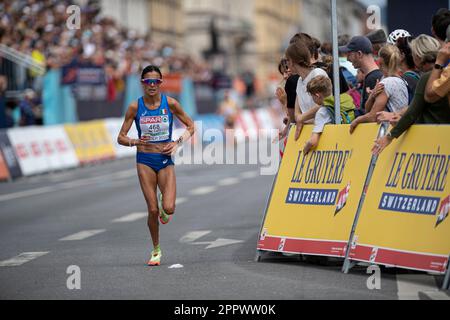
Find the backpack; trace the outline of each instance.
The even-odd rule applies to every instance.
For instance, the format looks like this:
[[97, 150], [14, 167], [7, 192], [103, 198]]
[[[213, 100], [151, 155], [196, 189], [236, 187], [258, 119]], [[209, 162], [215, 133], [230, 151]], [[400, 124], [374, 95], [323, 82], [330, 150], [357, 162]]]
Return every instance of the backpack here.
[[420, 75], [415, 72], [411, 71], [407, 71], [400, 77], [404, 80], [407, 87], [408, 93], [408, 104], [410, 104], [414, 97], [415, 91], [414, 93], [413, 88], [411, 88], [408, 82], [405, 78], [405, 76], [408, 76], [417, 80], [418, 82], [420, 79]]
[[339, 68], [341, 69], [342, 73], [345, 78], [346, 82], [354, 88], [357, 84], [357, 80], [355, 76], [346, 68], [344, 67]]
[[[342, 124], [350, 124], [355, 118], [355, 105], [351, 96], [347, 93], [340, 94], [340, 111], [342, 122]], [[324, 105], [327, 109], [334, 122], [335, 122], [334, 96], [330, 96], [324, 99]]]

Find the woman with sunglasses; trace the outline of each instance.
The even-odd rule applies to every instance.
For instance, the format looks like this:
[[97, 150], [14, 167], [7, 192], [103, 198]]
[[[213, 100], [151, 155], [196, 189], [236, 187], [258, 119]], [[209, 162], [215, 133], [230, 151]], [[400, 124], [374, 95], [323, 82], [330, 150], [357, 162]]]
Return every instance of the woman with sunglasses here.
[[[172, 156], [180, 145], [194, 134], [194, 124], [191, 118], [185, 113], [177, 100], [160, 93], [160, 86], [162, 82], [162, 74], [159, 68], [155, 66], [148, 66], [142, 71], [141, 80], [144, 96], [133, 102], [129, 106], [121, 129], [118, 138], [118, 143], [124, 146], [137, 147], [137, 171], [142, 191], [147, 204], [149, 216], [147, 221], [154, 248], [148, 262], [148, 266], [156, 266], [160, 264], [162, 254], [159, 242], [159, 221], [163, 224], [168, 224], [175, 210], [176, 190], [176, 179]], [[177, 141], [172, 141], [173, 116], [175, 116], [186, 126], [186, 130]], [[139, 139], [131, 139], [127, 135], [134, 121], [139, 135]], [[157, 187], [159, 187], [161, 194], [157, 196]]]

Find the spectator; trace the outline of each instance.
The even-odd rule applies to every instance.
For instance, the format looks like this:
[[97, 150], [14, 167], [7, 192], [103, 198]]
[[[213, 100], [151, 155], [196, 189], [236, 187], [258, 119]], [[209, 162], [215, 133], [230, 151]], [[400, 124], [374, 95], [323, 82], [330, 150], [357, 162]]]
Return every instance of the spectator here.
[[[288, 115], [288, 123], [286, 127], [280, 132], [280, 139], [284, 138], [287, 134], [290, 124], [291, 123], [295, 123], [295, 113], [297, 97], [297, 86], [300, 76], [291, 70], [288, 65], [291, 74], [287, 80], [285, 85], [284, 90], [286, 94], [286, 104]], [[290, 44], [296, 43], [298, 40], [304, 44], [308, 47], [310, 54], [316, 50], [317, 46], [314, 46], [312, 37], [305, 33], [296, 33], [290, 40]]]
[[36, 96], [35, 92], [31, 89], [27, 89], [24, 94], [24, 98], [22, 100], [19, 104], [20, 114], [20, 120], [19, 125], [22, 126], [27, 126], [36, 125], [35, 107], [34, 100]]
[[322, 45], [319, 39], [312, 37], [312, 45], [311, 58], [311, 62], [313, 65], [321, 61], [321, 53], [320, 55], [321, 50], [320, 50]]
[[311, 54], [309, 48], [302, 41], [298, 41], [291, 44], [287, 49], [285, 54], [288, 61], [288, 65], [292, 72], [299, 75], [299, 78], [296, 91], [297, 95], [295, 111], [295, 121], [297, 126], [296, 130], [295, 139], [297, 140], [299, 137], [304, 123], [308, 121], [311, 122], [314, 118], [315, 114], [318, 110], [320, 106], [316, 106], [311, 96], [306, 89], [309, 82], [314, 78], [321, 75], [327, 77], [328, 77], [327, 73], [321, 68], [314, 68], [311, 62]]
[[448, 63], [450, 58], [450, 23], [447, 27], [446, 35], [446, 42], [439, 51], [437, 56], [435, 68], [433, 69], [426, 87], [425, 96], [426, 102], [431, 103], [437, 102], [441, 98], [447, 96], [450, 104], [450, 72]]
[[231, 97], [230, 93], [228, 90], [224, 92], [224, 98], [219, 108], [219, 114], [223, 116], [225, 120], [225, 124], [224, 125], [225, 129], [234, 129], [235, 123], [239, 110], [239, 109], [236, 103]]
[[377, 139], [372, 150], [373, 154], [378, 155], [391, 143], [393, 139], [400, 137], [410, 126], [416, 123], [423, 124], [450, 124], [450, 109], [447, 97], [441, 99], [433, 103], [429, 103], [424, 99], [426, 86], [432, 72], [428, 72], [422, 76], [417, 86], [414, 98], [411, 104], [404, 114], [392, 130], [386, 136]]
[[7, 88], [7, 78], [3, 75], [0, 74], [0, 128], [4, 128], [8, 127], [8, 123], [6, 105], [6, 101], [5, 92]]
[[398, 39], [403, 38], [411, 37], [411, 34], [407, 31], [402, 29], [398, 29], [390, 33], [387, 41], [389, 44], [396, 45]]
[[355, 115], [357, 114], [359, 115], [363, 113], [359, 110], [359, 109], [361, 105], [362, 89], [363, 84], [364, 80], [364, 75], [360, 69], [357, 70], [356, 81], [356, 86], [350, 89], [347, 93], [352, 97], [355, 107]]
[[[401, 55], [401, 62], [400, 69], [402, 73], [402, 78], [406, 81], [408, 90], [408, 104], [411, 103], [414, 96], [418, 81], [420, 80], [420, 76], [419, 72], [416, 68], [410, 44], [412, 40], [411, 36], [404, 38], [397, 38], [397, 47], [399, 48]], [[397, 123], [398, 121], [406, 110], [405, 108], [399, 112], [395, 113], [390, 112], [382, 111], [377, 114], [377, 122], [389, 122], [393, 124]]]
[[292, 74], [291, 71], [288, 66], [286, 58], [282, 58], [279, 63], [278, 68], [279, 73], [281, 74], [283, 78], [279, 85], [280, 88], [284, 88], [288, 79]]
[[[43, 68], [46, 64], [46, 59], [44, 53], [44, 45], [43, 41], [39, 40], [40, 41], [37, 41], [35, 46], [31, 53], [31, 56], [34, 62], [43, 66]], [[33, 86], [39, 93], [42, 89], [42, 84], [43, 80], [44, 72], [38, 71], [40, 70], [31, 69], [30, 72], [31, 77], [34, 79]]]
[[450, 23], [450, 11], [446, 8], [440, 8], [433, 17], [432, 20], [432, 33], [435, 38], [439, 41], [440, 45], [441, 48], [445, 43], [447, 28]]
[[440, 48], [440, 43], [435, 39], [427, 35], [422, 34], [418, 36], [418, 37], [411, 41], [411, 48], [414, 62], [419, 71], [423, 73], [428, 72], [432, 70], [436, 61], [437, 53]]
[[17, 112], [16, 113], [17, 104], [15, 100], [11, 100], [6, 103], [6, 108], [5, 112], [6, 118], [5, 117], [6, 124], [5, 128], [11, 128], [15, 126], [16, 122], [15, 115]]
[[315, 115], [314, 126], [311, 137], [305, 144], [303, 151], [304, 155], [310, 152], [309, 151], [317, 146], [325, 125], [329, 123], [332, 123], [332, 119], [325, 107], [323, 107], [325, 98], [326, 98], [332, 95], [332, 85], [331, 81], [328, 77], [322, 76], [318, 76], [313, 79], [307, 84], [307, 91], [311, 96], [315, 104], [321, 106]]
[[366, 104], [366, 114], [354, 120], [351, 124], [350, 129], [350, 133], [353, 133], [358, 124], [366, 122], [376, 122], [377, 113], [384, 110], [393, 113], [398, 113], [404, 108], [408, 106], [408, 91], [406, 81], [399, 76], [400, 70], [400, 60], [401, 62], [400, 52], [396, 46], [392, 45], [386, 45], [379, 52], [381, 66], [383, 74], [383, 78], [381, 81], [371, 93]]
[[402, 77], [407, 81], [410, 93], [411, 92], [413, 96], [418, 82], [420, 78], [420, 75], [415, 65], [411, 47], [410, 44], [413, 38], [411, 37], [401, 37], [396, 39], [396, 45], [400, 51], [401, 55], [401, 63], [400, 68], [402, 72]]
[[444, 68], [444, 66], [450, 58], [450, 42], [447, 42], [440, 50], [437, 57], [436, 62], [436, 66], [431, 73], [430, 77], [427, 84], [425, 92], [425, 101], [428, 103], [435, 103], [446, 96], [450, 105], [450, 65]]
[[332, 48], [332, 44], [329, 42], [324, 42], [320, 47], [320, 55], [323, 56], [331, 56], [333, 55]]
[[365, 76], [362, 87], [361, 100], [361, 104], [356, 116], [364, 114], [365, 106], [370, 92], [374, 89], [377, 83], [383, 76], [383, 74], [376, 63], [373, 57], [373, 50], [371, 42], [367, 37], [361, 36], [356, 36], [351, 39], [351, 41], [345, 46], [340, 47], [340, 51], [348, 54], [348, 60], [353, 64], [355, 68], [359, 68]]
[[[343, 67], [343, 74], [347, 82], [351, 87], [355, 87], [357, 83], [356, 77], [357, 75], [357, 71], [354, 67], [352, 63], [348, 60], [347, 53], [343, 52], [340, 50], [338, 50], [339, 54], [339, 64], [342, 69]], [[350, 39], [351, 38], [347, 35], [342, 35], [338, 37], [338, 42], [339, 48], [345, 46], [349, 43]]]
[[[309, 151], [317, 146], [322, 132], [326, 124], [333, 123], [335, 119], [334, 98], [332, 95], [332, 85], [331, 81], [328, 77], [318, 76], [313, 79], [308, 83], [307, 88], [308, 93], [311, 95], [314, 101], [320, 107], [315, 115], [314, 126], [311, 137], [306, 143], [303, 150], [306, 155]], [[345, 123], [350, 123], [354, 118], [354, 111], [355, 107], [350, 95], [344, 92], [340, 97], [341, 103], [340, 110], [341, 116]]]
[[287, 126], [284, 130], [280, 132], [280, 137], [285, 136], [287, 133], [289, 121], [289, 112], [287, 106], [287, 95], [284, 88], [285, 88], [286, 84], [287, 81], [292, 74], [287, 64], [287, 61], [284, 57], [280, 62], [278, 68], [279, 71], [283, 78], [283, 79], [276, 89], [276, 96], [282, 107], [283, 111], [286, 116], [283, 121], [283, 123]]
[[[333, 62], [331, 56], [325, 56], [321, 57], [320, 54], [321, 43], [318, 39], [311, 37], [307, 34], [301, 33], [293, 37], [292, 41], [303, 41], [307, 46], [310, 52], [311, 56], [311, 65], [316, 68], [321, 68], [327, 72], [328, 76], [331, 80], [334, 88]], [[341, 69], [339, 69], [340, 93], [348, 92], [349, 88], [344, 75]]]
[[365, 36], [370, 40], [373, 50], [373, 55], [378, 58], [379, 51], [387, 42], [387, 38], [386, 34], [383, 29], [378, 29], [370, 32]]

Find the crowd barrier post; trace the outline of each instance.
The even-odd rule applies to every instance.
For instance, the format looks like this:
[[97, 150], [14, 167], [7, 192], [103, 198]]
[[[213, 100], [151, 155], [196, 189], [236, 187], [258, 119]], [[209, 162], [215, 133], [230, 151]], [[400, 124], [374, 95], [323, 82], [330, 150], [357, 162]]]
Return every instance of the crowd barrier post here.
[[450, 255], [447, 265], [447, 269], [445, 275], [444, 282], [443, 280], [442, 290], [450, 290]]
[[[338, 43], [338, 32], [337, 9], [337, 5], [336, 0], [330, 0], [331, 12], [331, 24], [332, 40], [332, 44], [333, 66], [339, 66]], [[333, 70], [334, 95], [335, 99], [334, 103], [335, 113], [335, 124], [341, 124], [340, 103], [340, 90], [339, 71], [339, 67], [335, 67]]]
[[[260, 238], [263, 231], [263, 229], [267, 214], [269, 206], [273, 193], [277, 179], [279, 171], [278, 169], [277, 174], [275, 174], [272, 183], [271, 190], [268, 197], [267, 196], [265, 207], [264, 214], [260, 227], [258, 235], [258, 239]], [[256, 262], [260, 262], [262, 258], [262, 250], [257, 249], [256, 252], [255, 260]], [[291, 128], [292, 130], [293, 124], [291, 123], [288, 130], [287, 135], [284, 139], [288, 139]], [[286, 146], [283, 143], [283, 154], [285, 151]], [[281, 164], [282, 158], [283, 157], [280, 157], [279, 164]]]
[[[349, 256], [351, 249], [356, 228], [358, 221], [364, 202], [367, 192], [368, 187], [370, 183], [375, 167], [379, 155], [372, 155], [372, 156], [368, 171], [360, 199], [355, 216], [348, 242], [346, 247], [345, 258], [342, 270], [346, 275], [349, 271], [356, 263], [352, 262]], [[388, 128], [388, 123], [382, 123], [379, 130], [377, 138], [379, 138], [385, 135]]]

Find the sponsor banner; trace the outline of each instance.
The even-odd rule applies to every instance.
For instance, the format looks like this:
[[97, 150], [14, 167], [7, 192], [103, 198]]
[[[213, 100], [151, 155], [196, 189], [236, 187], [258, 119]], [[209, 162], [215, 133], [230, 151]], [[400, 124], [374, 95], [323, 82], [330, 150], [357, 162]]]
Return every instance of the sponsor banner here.
[[0, 130], [0, 150], [3, 156], [3, 158], [8, 168], [9, 175], [12, 179], [22, 176], [22, 172], [20, 168], [19, 162], [16, 156], [14, 148], [11, 143], [6, 130]]
[[450, 165], [450, 126], [427, 126], [417, 125], [412, 127], [399, 139], [394, 140], [390, 146], [384, 150], [377, 161], [375, 169], [359, 219], [349, 257], [355, 260], [419, 270], [444, 273], [450, 251], [450, 220], [448, 216], [450, 207], [450, 188], [448, 172]]
[[0, 180], [8, 180], [10, 176], [9, 177], [9, 172], [6, 161], [5, 161], [1, 152], [0, 153]]
[[263, 108], [265, 109], [257, 109], [255, 112], [257, 121], [260, 125], [260, 129], [269, 130], [274, 129], [278, 129], [277, 123], [274, 120], [268, 108]]
[[78, 69], [77, 80], [77, 84], [98, 85], [100, 85], [105, 84], [106, 80], [105, 72], [103, 68], [102, 67], [88, 66], [80, 66]]
[[69, 64], [62, 67], [62, 72], [61, 83], [64, 85], [78, 84], [79, 85], [100, 85], [105, 84], [106, 80], [105, 76], [105, 72], [103, 68], [89, 65], [82, 65], [75, 62], [70, 64]]
[[215, 73], [211, 81], [211, 87], [215, 90], [222, 90], [231, 89], [233, 86], [233, 81], [231, 77], [225, 74], [217, 73]]
[[[136, 153], [136, 148], [132, 148], [119, 145], [117, 142], [117, 138], [119, 134], [123, 121], [123, 119], [119, 118], [110, 118], [104, 120], [105, 125], [110, 137], [111, 143], [113, 145], [115, 152], [117, 158], [121, 158], [134, 156]], [[134, 122], [128, 133], [128, 137], [134, 139], [138, 139], [138, 133]]]
[[72, 144], [63, 126], [59, 125], [60, 126], [55, 126], [43, 127], [39, 129], [41, 135], [38, 137], [41, 146], [49, 165], [49, 170], [58, 170], [78, 167], [79, 162]]
[[13, 146], [22, 171], [25, 176], [51, 171], [75, 167], [79, 164], [72, 146], [62, 126], [40, 127], [28, 127], [16, 128], [8, 130], [8, 135]]
[[379, 127], [375, 124], [366, 124], [361, 126], [355, 134], [349, 135], [349, 125], [326, 125], [317, 148], [305, 156], [302, 151], [305, 144], [310, 138], [314, 126], [308, 125], [304, 127], [298, 141], [294, 141], [295, 129], [291, 130], [267, 211], [258, 245], [259, 250], [327, 256], [344, 257], [347, 244], [371, 159], [371, 142], [377, 134]]
[[114, 147], [112, 143], [110, 135], [107, 130], [102, 120], [87, 122], [71, 125], [65, 125], [64, 127], [74, 147], [78, 159], [81, 164], [83, 164], [115, 158], [115, 154]]
[[8, 134], [10, 141], [13, 146], [20, 165], [21, 170], [24, 176], [42, 173], [50, 171], [50, 165], [46, 158], [43, 148], [38, 139], [40, 135], [40, 128], [35, 126], [30, 127], [24, 127], [9, 129]]
[[256, 140], [258, 137], [258, 131], [260, 128], [258, 117], [255, 111], [251, 110], [242, 110], [238, 115], [236, 120], [235, 133], [236, 138], [238, 142], [242, 141], [247, 137], [251, 140]]
[[182, 94], [181, 93], [182, 89], [182, 81], [183, 79], [181, 74], [175, 73], [172, 73], [164, 75], [163, 82], [161, 86], [161, 92], [168, 93]]

